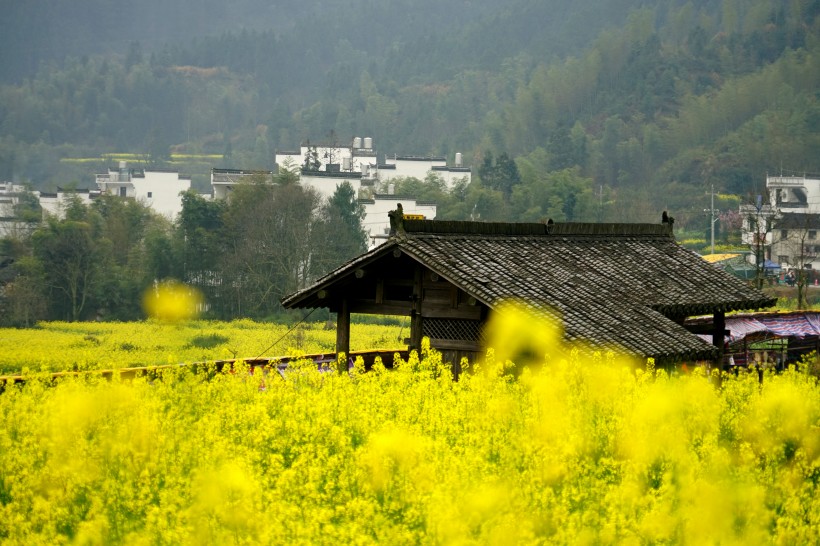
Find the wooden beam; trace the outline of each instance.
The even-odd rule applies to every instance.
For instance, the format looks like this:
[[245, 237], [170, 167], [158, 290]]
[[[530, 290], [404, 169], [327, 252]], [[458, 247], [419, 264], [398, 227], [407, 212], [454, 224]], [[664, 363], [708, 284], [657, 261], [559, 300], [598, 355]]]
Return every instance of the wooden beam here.
[[424, 318], [439, 318], [456, 319], [477, 320], [481, 320], [481, 306], [466, 306], [462, 305], [457, 308], [442, 306], [433, 306], [429, 304], [425, 304], [423, 314]]
[[346, 373], [348, 368], [347, 364], [350, 345], [350, 313], [349, 304], [347, 298], [342, 298], [340, 308], [337, 314], [337, 329], [336, 348], [338, 373]]
[[376, 303], [369, 300], [354, 300], [349, 302], [349, 311], [352, 313], [390, 315], [409, 315], [412, 310], [412, 302], [409, 300], [405, 301], [385, 300], [381, 303]]

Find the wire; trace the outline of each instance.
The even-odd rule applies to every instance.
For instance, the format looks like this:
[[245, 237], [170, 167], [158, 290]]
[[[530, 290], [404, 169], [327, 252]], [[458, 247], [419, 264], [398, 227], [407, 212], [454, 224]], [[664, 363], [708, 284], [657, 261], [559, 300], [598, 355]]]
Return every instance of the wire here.
[[305, 321], [317, 308], [313, 308], [312, 310], [293, 326], [284, 334], [272, 344], [261, 352], [254, 360], [258, 360], [264, 354], [280, 342], [287, 336], [297, 327]]

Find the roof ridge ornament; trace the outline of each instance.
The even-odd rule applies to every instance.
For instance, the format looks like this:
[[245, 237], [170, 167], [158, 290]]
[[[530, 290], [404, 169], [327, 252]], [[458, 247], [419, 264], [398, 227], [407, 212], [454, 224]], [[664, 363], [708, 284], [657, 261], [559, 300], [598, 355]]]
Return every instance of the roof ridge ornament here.
[[401, 203], [397, 203], [397, 208], [388, 212], [390, 223], [390, 230], [389, 235], [392, 236], [405, 233], [403, 207]]

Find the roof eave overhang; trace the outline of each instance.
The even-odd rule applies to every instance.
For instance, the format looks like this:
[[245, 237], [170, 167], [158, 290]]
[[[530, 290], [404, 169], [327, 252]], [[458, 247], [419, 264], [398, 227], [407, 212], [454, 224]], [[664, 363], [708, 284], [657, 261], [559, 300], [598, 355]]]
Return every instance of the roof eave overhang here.
[[777, 302], [777, 298], [763, 298], [755, 300], [743, 300], [714, 303], [700, 303], [670, 304], [657, 304], [650, 307], [666, 316], [681, 317], [685, 317], [717, 313], [720, 312], [726, 313], [727, 312], [763, 309], [773, 307]]
[[320, 292], [355, 275], [356, 271], [381, 258], [386, 254], [393, 252], [398, 246], [395, 239], [389, 239], [386, 243], [353, 260], [346, 263], [322, 277], [309, 286], [281, 299], [281, 304], [286, 308], [321, 308], [330, 306], [331, 300], [319, 297]]

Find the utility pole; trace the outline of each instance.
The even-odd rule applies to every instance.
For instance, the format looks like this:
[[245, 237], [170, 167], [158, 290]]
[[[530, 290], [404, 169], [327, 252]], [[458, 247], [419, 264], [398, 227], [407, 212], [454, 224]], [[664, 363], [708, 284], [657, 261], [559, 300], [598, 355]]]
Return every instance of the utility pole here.
[[710, 214], [711, 243], [711, 254], [714, 255], [715, 251], [715, 224], [718, 220], [714, 203], [714, 184], [712, 181], [710, 195], [711, 193], [711, 203], [709, 209], [704, 209], [704, 212], [709, 212]]
[[[755, 206], [757, 213], [757, 219], [755, 232], [755, 242], [756, 246], [755, 251], [756, 281], [756, 288], [761, 289], [763, 285], [763, 262], [761, 238], [761, 229], [762, 217], [761, 213], [763, 205], [762, 197], [761, 195], [757, 195]], [[765, 228], [763, 234], [765, 235]]]

